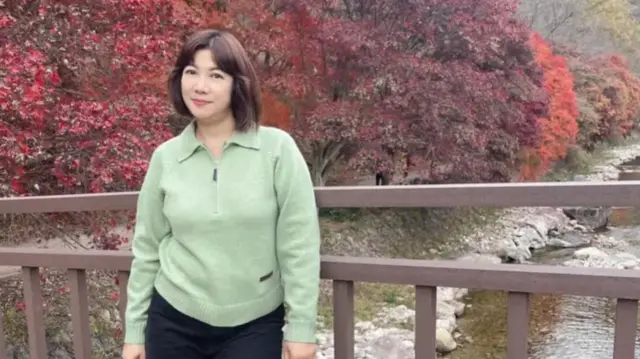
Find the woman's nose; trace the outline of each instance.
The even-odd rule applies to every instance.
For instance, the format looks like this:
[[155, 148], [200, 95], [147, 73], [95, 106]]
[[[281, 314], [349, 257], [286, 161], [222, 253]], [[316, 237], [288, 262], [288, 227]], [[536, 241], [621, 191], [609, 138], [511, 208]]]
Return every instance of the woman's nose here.
[[206, 93], [208, 89], [207, 82], [206, 84], [206, 79], [205, 79], [201, 77], [196, 81], [194, 88], [195, 91], [199, 93]]

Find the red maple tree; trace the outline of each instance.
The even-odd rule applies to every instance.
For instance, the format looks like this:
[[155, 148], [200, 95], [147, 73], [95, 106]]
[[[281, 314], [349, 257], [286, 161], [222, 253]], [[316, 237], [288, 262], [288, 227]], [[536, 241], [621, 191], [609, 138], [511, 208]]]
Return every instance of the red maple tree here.
[[[139, 0], [63, 1], [47, 2], [19, 0], [5, 3], [0, 16], [2, 39], [0, 51], [0, 134], [3, 138], [0, 148], [0, 183], [4, 195], [36, 195], [137, 190], [143, 178], [151, 152], [156, 146], [173, 135], [166, 117], [170, 114], [165, 87], [166, 74], [183, 34], [192, 24], [189, 18], [175, 16], [175, 8], [170, 0]], [[93, 234], [99, 248], [116, 249], [122, 239], [106, 232], [103, 221], [91, 221], [90, 227], [76, 214], [51, 216], [61, 220], [80, 222], [89, 234]], [[51, 236], [59, 232], [45, 230], [34, 237]], [[113, 218], [107, 218], [108, 222], [114, 224]]]
[[[8, 108], [16, 122], [7, 121], [4, 133], [32, 155], [5, 157], [15, 191], [34, 194], [131, 189], [139, 185], [150, 150], [171, 134], [165, 120], [168, 113], [162, 80], [170, 58], [186, 29], [215, 26], [230, 30], [245, 43], [259, 69], [267, 103], [279, 104], [268, 108], [269, 122], [291, 129], [306, 154], [317, 185], [323, 184], [335, 163], [343, 161], [364, 172], [397, 169], [408, 152], [416, 164], [426, 167], [432, 180], [504, 180], [515, 161], [514, 152], [521, 146], [536, 143], [538, 134], [533, 104], [539, 103], [539, 82], [522, 25], [512, 20], [516, 0], [488, 1], [480, 7], [467, 1], [426, 0], [399, 4], [376, 0], [364, 7], [354, 0], [340, 2], [243, 0], [238, 2], [155, 0], [116, 2], [60, 2], [28, 10], [25, 0], [10, 8], [10, 38], [15, 51], [25, 51], [23, 44], [33, 44], [33, 51], [45, 55], [42, 71], [51, 75], [49, 82], [28, 95], [47, 97], [45, 102], [22, 97], [27, 82], [5, 87], [21, 99], [22, 113], [44, 114], [47, 126], [20, 115], [20, 108]], [[13, 69], [16, 55], [8, 55], [2, 63]]]
[[74, 1], [36, 2], [23, 0], [10, 2], [3, 16], [4, 33], [9, 41], [3, 41], [0, 59], [0, 108], [3, 120], [0, 124], [4, 140], [1, 147], [2, 180], [10, 178], [14, 194], [47, 194], [130, 190], [138, 187], [146, 169], [146, 161], [152, 149], [171, 135], [164, 118], [169, 114], [163, 83], [156, 81], [166, 73], [169, 58], [174, 55], [179, 33], [184, 24], [171, 20], [172, 8], [168, 1]]
[[391, 172], [400, 167], [403, 156], [409, 153], [416, 164], [429, 167], [429, 176], [436, 180], [505, 180], [516, 159], [513, 154], [521, 145], [536, 144], [538, 134], [535, 109], [542, 107], [533, 105], [543, 102], [540, 75], [536, 71], [524, 27], [512, 19], [517, 1], [507, 0], [482, 2], [431, 0], [398, 3], [385, 0], [361, 1], [352, 0], [336, 2], [247, 0], [227, 3], [222, 10], [225, 27], [231, 29], [243, 39], [259, 64], [266, 87], [286, 98], [292, 113], [292, 130], [307, 157], [316, 185], [323, 185], [336, 162], [342, 161], [365, 173], [382, 170]]

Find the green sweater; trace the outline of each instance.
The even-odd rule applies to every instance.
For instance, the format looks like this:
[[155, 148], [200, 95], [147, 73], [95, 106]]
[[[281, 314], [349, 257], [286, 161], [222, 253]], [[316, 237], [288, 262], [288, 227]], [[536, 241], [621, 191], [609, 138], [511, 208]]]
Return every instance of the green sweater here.
[[287, 309], [285, 340], [300, 342], [315, 342], [316, 320], [320, 270], [320, 235], [317, 211], [312, 182], [304, 158], [290, 135], [276, 128], [260, 127], [258, 131], [236, 134], [224, 145], [222, 154], [217, 161], [196, 138], [193, 121], [181, 134], [160, 145], [152, 154], [147, 172], [139, 194], [132, 250], [134, 256], [128, 285], [125, 334], [125, 343], [143, 343], [148, 308], [154, 286], [161, 295], [179, 311], [213, 326], [238, 326], [268, 313], [284, 302]]

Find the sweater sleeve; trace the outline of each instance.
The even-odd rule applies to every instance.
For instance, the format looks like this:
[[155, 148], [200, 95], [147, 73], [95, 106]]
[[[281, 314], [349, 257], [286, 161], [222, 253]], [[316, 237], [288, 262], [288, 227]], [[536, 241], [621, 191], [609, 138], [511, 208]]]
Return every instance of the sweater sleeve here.
[[132, 245], [133, 258], [127, 290], [127, 302], [125, 318], [125, 343], [143, 344], [148, 309], [156, 275], [160, 266], [158, 251], [160, 241], [169, 234], [170, 228], [167, 220], [162, 211], [164, 195], [159, 186], [160, 179], [162, 172], [162, 163], [157, 149], [152, 155], [143, 183], [140, 190], [137, 205], [136, 220]]
[[285, 304], [288, 309], [284, 337], [285, 341], [315, 343], [316, 323], [320, 278], [320, 233], [318, 215], [312, 181], [306, 162], [292, 137], [287, 134], [280, 149], [279, 155], [276, 163], [274, 179], [279, 211], [277, 226], [277, 252], [285, 294]]

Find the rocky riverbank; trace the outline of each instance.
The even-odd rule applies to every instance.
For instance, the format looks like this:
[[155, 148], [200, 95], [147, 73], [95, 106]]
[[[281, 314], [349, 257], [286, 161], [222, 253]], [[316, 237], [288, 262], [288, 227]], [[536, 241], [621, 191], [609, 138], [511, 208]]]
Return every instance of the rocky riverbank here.
[[[562, 209], [548, 208], [524, 208], [505, 211], [496, 224], [474, 234], [460, 239], [464, 243], [471, 249], [471, 253], [456, 258], [456, 260], [494, 263], [509, 262], [521, 263], [529, 261], [535, 251], [546, 247], [563, 248], [576, 248], [588, 246], [599, 241], [605, 243], [608, 238], [594, 233], [586, 226], [567, 216]], [[384, 358], [397, 359], [413, 358], [414, 342], [414, 334], [413, 330], [415, 311], [404, 305], [384, 308], [373, 321], [356, 322], [356, 359]], [[436, 342], [438, 353], [445, 354], [457, 349], [459, 340], [469, 341], [458, 330], [458, 318], [464, 314], [466, 308], [465, 299], [469, 290], [462, 288], [441, 288], [438, 291], [437, 305]], [[320, 348], [319, 359], [334, 359], [332, 332], [324, 329], [320, 335]]]
[[[466, 247], [466, 254], [459, 256], [456, 260], [520, 263], [529, 262], [537, 251], [559, 248], [571, 248], [576, 249], [571, 259], [555, 263], [559, 265], [640, 269], [640, 259], [635, 255], [624, 251], [625, 244], [608, 235], [595, 232], [594, 228], [606, 226], [608, 215], [612, 212], [607, 207], [586, 210], [573, 208], [542, 208], [515, 208], [502, 211], [495, 223], [455, 240]], [[356, 359], [378, 358], [399, 359], [414, 358], [414, 344], [413, 321], [416, 313], [405, 305], [385, 307], [373, 321], [356, 322]], [[437, 313], [437, 349], [439, 353], [446, 354], [458, 348], [460, 340], [471, 341], [458, 331], [457, 319], [464, 314], [466, 308], [465, 299], [468, 293], [467, 289], [438, 288]], [[640, 155], [640, 142], [629, 145], [611, 148], [602, 153], [599, 163], [593, 166], [590, 175], [575, 176], [573, 180], [585, 180], [596, 181], [617, 180], [619, 171], [617, 166]], [[318, 358], [333, 358], [333, 341], [331, 330], [322, 330], [320, 337], [320, 351]]]
[[[413, 330], [415, 315], [414, 310], [403, 305], [394, 307], [384, 308], [373, 321], [356, 322], [355, 347], [355, 358], [378, 358], [401, 359], [413, 357], [414, 347], [414, 334]], [[452, 335], [456, 325], [456, 317], [463, 314], [466, 305], [461, 300], [467, 293], [466, 289], [438, 288], [436, 345], [439, 352], [449, 352], [457, 348], [457, 344]], [[320, 333], [320, 345], [322, 349], [317, 358], [334, 358], [333, 349], [333, 335], [328, 330]]]

